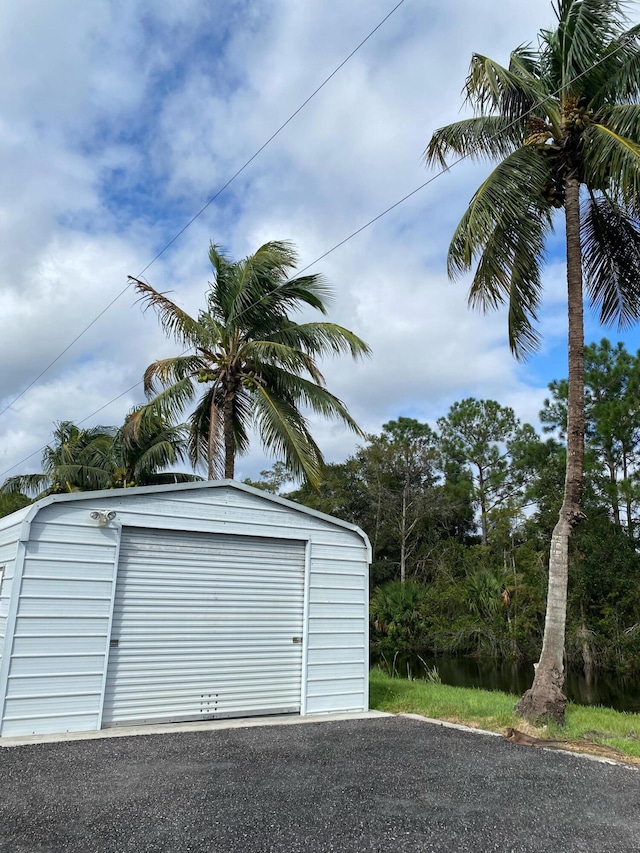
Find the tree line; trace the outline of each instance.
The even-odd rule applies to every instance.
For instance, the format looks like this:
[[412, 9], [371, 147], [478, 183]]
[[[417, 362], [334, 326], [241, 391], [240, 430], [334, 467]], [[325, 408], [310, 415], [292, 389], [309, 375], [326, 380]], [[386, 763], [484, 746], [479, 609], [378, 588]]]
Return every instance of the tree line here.
[[[552, 381], [540, 415], [540, 432], [518, 419], [512, 409], [496, 401], [468, 398], [454, 403], [433, 426], [405, 416], [386, 423], [378, 435], [368, 435], [358, 451], [342, 462], [325, 465], [318, 482], [305, 481], [292, 491], [285, 491], [293, 476], [290, 466], [280, 460], [250, 484], [359, 525], [368, 535], [372, 543], [371, 590], [372, 640], [375, 654], [394, 655], [396, 651], [534, 660], [539, 652], [544, 628], [548, 550], [561, 502], [566, 457], [567, 381]], [[640, 669], [640, 356], [605, 340], [585, 347], [585, 474], [583, 507], [587, 520], [571, 540], [566, 654], [568, 665], [636, 674]], [[43, 454], [42, 471], [7, 479], [0, 490], [0, 514], [6, 514], [45, 494], [199, 480], [200, 476], [180, 470], [189, 460], [189, 424], [171, 424], [136, 407], [121, 426], [81, 428], [69, 422], [60, 422]]]
[[[553, 381], [540, 414], [542, 433], [519, 421], [512, 409], [495, 401], [470, 398], [454, 403], [434, 428], [404, 416], [386, 424], [344, 462], [328, 465], [317, 490], [305, 483], [286, 497], [360, 525], [372, 542], [372, 639], [377, 653], [411, 652], [460, 654], [528, 660], [538, 657], [544, 630], [550, 542], [562, 501], [566, 458], [567, 382]], [[570, 540], [566, 657], [568, 665], [627, 673], [640, 671], [640, 356], [605, 340], [585, 347], [586, 436], [583, 510], [587, 519]], [[253, 484], [272, 491], [281, 490], [286, 469], [276, 465]]]

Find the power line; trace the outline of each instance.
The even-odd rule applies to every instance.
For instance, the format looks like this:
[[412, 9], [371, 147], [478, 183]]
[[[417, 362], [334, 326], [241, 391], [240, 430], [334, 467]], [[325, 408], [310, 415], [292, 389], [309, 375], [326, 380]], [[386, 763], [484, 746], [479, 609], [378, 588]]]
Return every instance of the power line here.
[[[298, 276], [332, 253], [393, 210], [459, 164], [469, 158], [471, 154], [464, 154], [410, 192], [378, 214], [296, 273]], [[535, 104], [522, 114], [519, 118], [515, 119], [488, 139], [492, 139], [532, 113], [539, 107], [562, 91], [562, 86], [544, 97], [539, 103]], [[80, 425], [143, 383], [142, 379], [129, 388], [80, 421]], [[38, 449], [0, 474], [0, 480], [15, 468], [45, 449], [46, 445]], [[574, 78], [575, 81], [595, 68], [611, 55], [598, 61]], [[272, 295], [273, 291], [254, 303], [253, 307]], [[238, 318], [249, 309], [248, 308], [238, 314]], [[181, 356], [186, 354], [191, 348], [181, 352]], [[282, 283], [279, 287], [285, 286], [289, 280]]]
[[[296, 272], [297, 276], [309, 269], [321, 260], [328, 256], [396, 208], [456, 166], [470, 157], [470, 153], [460, 156], [414, 189], [361, 226], [338, 243], [301, 269]], [[562, 92], [563, 86], [548, 94], [539, 102], [533, 105], [518, 118], [510, 122], [506, 126], [489, 137], [489, 141], [510, 128], [542, 106], [547, 101], [555, 97]], [[584, 76], [618, 51], [614, 51], [611, 55], [605, 56], [576, 76], [574, 82]], [[272, 295], [273, 291], [253, 303], [252, 308]], [[626, 39], [638, 41], [640, 37], [633, 34]], [[236, 316], [241, 317], [249, 308], [246, 308]], [[289, 280], [282, 283], [279, 287], [285, 286]], [[626, 42], [623, 42], [617, 50], [621, 49]]]
[[[182, 235], [259, 155], [304, 108], [372, 37], [406, 0], [400, 0], [332, 72], [323, 81], [289, 117], [198, 211], [183, 227], [152, 259], [136, 277], [141, 278], [144, 274]], [[7, 405], [0, 412], [0, 417], [5, 413], [39, 381], [95, 324], [130, 288], [130, 280], [125, 287], [100, 311], [53, 360]]]

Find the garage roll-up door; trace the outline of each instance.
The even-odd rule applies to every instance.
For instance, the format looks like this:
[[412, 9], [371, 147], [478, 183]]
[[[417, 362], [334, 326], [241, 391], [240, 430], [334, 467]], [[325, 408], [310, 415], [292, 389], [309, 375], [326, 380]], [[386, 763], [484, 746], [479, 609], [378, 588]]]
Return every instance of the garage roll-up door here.
[[300, 711], [301, 687], [305, 545], [299, 541], [131, 528], [123, 529], [120, 552], [102, 726]]

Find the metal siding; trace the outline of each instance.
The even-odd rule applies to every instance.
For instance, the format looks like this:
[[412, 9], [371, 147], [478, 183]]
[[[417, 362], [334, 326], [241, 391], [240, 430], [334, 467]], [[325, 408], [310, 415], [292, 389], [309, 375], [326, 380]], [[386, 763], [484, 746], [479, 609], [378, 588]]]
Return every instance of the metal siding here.
[[103, 726], [173, 719], [205, 719], [220, 716], [299, 711], [301, 698], [302, 644], [293, 643], [293, 637], [303, 637], [304, 541], [130, 528], [123, 529], [111, 637], [119, 645], [110, 651], [102, 721]]
[[[67, 526], [62, 537], [54, 522], [31, 524], [30, 539], [25, 545], [25, 554], [19, 598], [17, 602], [13, 644], [7, 677], [2, 736], [96, 729], [98, 720], [101, 694], [100, 688], [105, 662], [105, 651], [108, 640], [108, 616], [112, 599], [112, 584], [108, 579], [113, 573], [116, 538], [115, 531], [78, 524]], [[46, 519], [46, 509], [41, 516]]]
[[[18, 543], [21, 527], [21, 521], [17, 521], [9, 526], [7, 521], [7, 526], [0, 530], [0, 572], [2, 576], [0, 580], [0, 660], [1, 662], [4, 649], [8, 614], [14, 575], [15, 564], [18, 548]], [[0, 664], [0, 671], [3, 669]], [[0, 695], [4, 691], [0, 690]]]
[[307, 713], [367, 710], [368, 706], [367, 683], [368, 661], [368, 564], [365, 548], [346, 531], [335, 529], [333, 543], [324, 538], [318, 545], [314, 541], [309, 603], [307, 682]]
[[[19, 718], [15, 720], [6, 717], [3, 723], [2, 732], [2, 737], [13, 737], [34, 734], [42, 735], [47, 734], [58, 734], [62, 732], [79, 732], [95, 730], [95, 712], [86, 713], [69, 713], [59, 712], [53, 717], [44, 716], [39, 718], [35, 717], [30, 718], [28, 728], [23, 718]], [[69, 702], [65, 700], [64, 707], [68, 707]]]
[[5, 641], [6, 629], [6, 625], [13, 580], [14, 560], [4, 559], [0, 559], [0, 569], [2, 576], [0, 579], [0, 660], [2, 657]]

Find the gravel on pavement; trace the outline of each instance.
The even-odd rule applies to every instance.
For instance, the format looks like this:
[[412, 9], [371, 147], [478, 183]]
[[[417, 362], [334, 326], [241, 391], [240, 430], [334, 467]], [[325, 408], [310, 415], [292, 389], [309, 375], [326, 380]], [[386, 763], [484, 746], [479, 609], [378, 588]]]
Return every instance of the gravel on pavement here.
[[0, 750], [0, 852], [5, 853], [163, 853], [167, 851], [219, 853], [346, 853], [351, 851], [466, 853], [501, 851], [512, 853], [632, 853], [640, 850], [640, 773], [637, 769], [594, 762], [577, 755], [510, 744], [502, 739], [461, 731], [403, 717], [130, 737], [26, 746]]

